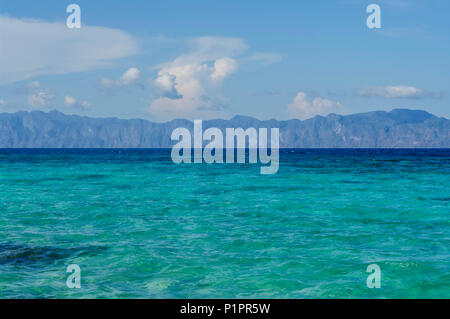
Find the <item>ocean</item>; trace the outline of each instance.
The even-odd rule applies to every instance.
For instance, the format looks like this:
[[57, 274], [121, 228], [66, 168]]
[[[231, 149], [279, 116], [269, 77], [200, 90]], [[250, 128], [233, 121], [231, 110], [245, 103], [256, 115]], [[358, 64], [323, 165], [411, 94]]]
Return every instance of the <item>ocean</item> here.
[[[260, 164], [173, 164], [169, 149], [34, 149], [1, 149], [0, 157], [0, 298], [450, 298], [450, 149], [313, 149], [280, 149], [280, 165], [277, 175], [260, 175]], [[81, 289], [71, 289], [65, 284], [68, 277], [67, 266], [77, 263], [81, 270]], [[370, 273], [365, 271], [370, 264], [379, 265], [381, 273], [381, 288], [368, 288], [366, 281]]]

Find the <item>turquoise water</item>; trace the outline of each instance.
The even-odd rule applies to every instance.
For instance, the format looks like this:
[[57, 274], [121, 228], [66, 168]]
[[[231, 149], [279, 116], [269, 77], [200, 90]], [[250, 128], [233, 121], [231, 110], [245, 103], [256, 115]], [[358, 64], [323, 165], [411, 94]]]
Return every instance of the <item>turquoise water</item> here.
[[[281, 150], [280, 169], [276, 175], [259, 175], [260, 164], [173, 164], [168, 150], [0, 150], [0, 298], [439, 298], [450, 298], [450, 150]], [[380, 290], [366, 288], [367, 266], [372, 263], [379, 264], [382, 273]], [[68, 289], [66, 268], [70, 263], [81, 266], [81, 289]]]

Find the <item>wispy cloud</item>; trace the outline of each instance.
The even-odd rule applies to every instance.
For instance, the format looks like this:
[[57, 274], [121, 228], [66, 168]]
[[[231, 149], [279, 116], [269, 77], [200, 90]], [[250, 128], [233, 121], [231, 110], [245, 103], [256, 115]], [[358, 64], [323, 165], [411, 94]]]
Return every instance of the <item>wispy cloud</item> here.
[[49, 22], [38, 20], [19, 19], [0, 15], [0, 43], [4, 43], [0, 51], [0, 83], [8, 83], [28, 79], [36, 76], [50, 74], [60, 74], [84, 71], [111, 65], [114, 60], [136, 54], [138, 50], [135, 40], [124, 31], [104, 27], [84, 26], [79, 29], [68, 29], [63, 22]]
[[277, 63], [281, 61], [283, 57], [281, 54], [275, 53], [267, 53], [257, 52], [241, 59], [241, 62], [246, 62], [244, 63], [250, 62], [254, 62], [258, 63], [262, 65], [267, 65]]
[[22, 88], [23, 92], [25, 92], [27, 97], [27, 102], [30, 107], [37, 109], [44, 109], [49, 107], [53, 105], [54, 95], [50, 90], [46, 88], [42, 88], [40, 82], [34, 81], [29, 83]]
[[397, 85], [395, 86], [392, 85], [384, 87], [368, 87], [358, 90], [357, 95], [364, 97], [377, 97], [389, 99], [399, 98], [408, 99], [438, 98], [442, 97], [442, 93], [432, 92], [428, 92], [422, 89], [413, 86]]

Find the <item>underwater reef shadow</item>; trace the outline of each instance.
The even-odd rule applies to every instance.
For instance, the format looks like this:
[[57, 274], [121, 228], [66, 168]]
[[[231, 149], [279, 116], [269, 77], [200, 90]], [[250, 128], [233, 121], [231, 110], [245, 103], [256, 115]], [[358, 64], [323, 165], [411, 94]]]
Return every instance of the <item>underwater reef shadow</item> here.
[[49, 246], [29, 246], [20, 244], [8, 243], [0, 243], [0, 265], [33, 266], [37, 266], [41, 265], [43, 266], [51, 264], [55, 262], [71, 258], [87, 256], [94, 256], [100, 254], [109, 248], [105, 246], [85, 246], [81, 247], [65, 248]]

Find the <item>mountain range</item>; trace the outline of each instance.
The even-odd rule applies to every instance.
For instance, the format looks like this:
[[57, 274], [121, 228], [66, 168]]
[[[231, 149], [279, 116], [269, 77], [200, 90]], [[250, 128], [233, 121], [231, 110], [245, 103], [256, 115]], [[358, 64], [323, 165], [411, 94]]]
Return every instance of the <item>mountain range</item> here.
[[[303, 121], [295, 119], [281, 121], [275, 120], [260, 120], [250, 117], [238, 115], [229, 120], [220, 119], [203, 121], [203, 128], [216, 127], [225, 132], [225, 128], [276, 127], [280, 128], [280, 148], [450, 148], [450, 119], [435, 116], [423, 110], [395, 109], [389, 112], [378, 111], [348, 115], [331, 114], [327, 116], [318, 116]], [[67, 115], [57, 111], [44, 112], [40, 111], [27, 112], [22, 111], [14, 113], [0, 113], [0, 148], [169, 148], [175, 143], [170, 140], [172, 131], [179, 127], [185, 127], [192, 131], [193, 123], [187, 120], [179, 119], [163, 123], [158, 123], [140, 119], [94, 118], [75, 115]]]

